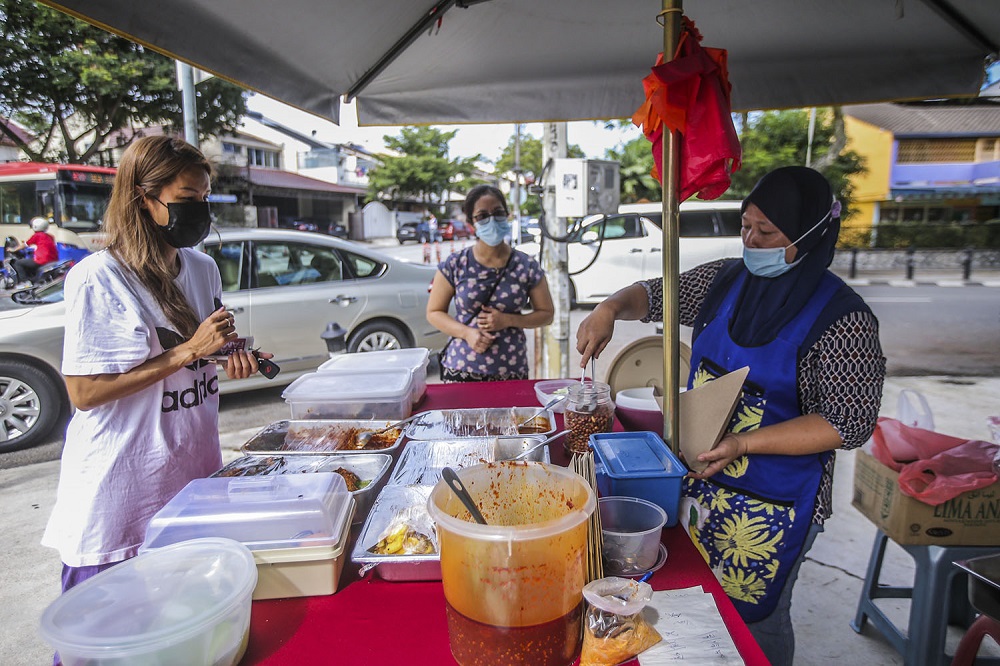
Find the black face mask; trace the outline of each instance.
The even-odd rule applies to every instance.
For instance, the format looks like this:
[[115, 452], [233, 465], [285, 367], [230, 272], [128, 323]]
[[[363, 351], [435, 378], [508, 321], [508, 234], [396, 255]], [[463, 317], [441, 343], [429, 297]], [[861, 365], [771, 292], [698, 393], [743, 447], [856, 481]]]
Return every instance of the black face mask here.
[[213, 219], [209, 203], [197, 201], [164, 203], [158, 199], [156, 200], [167, 207], [169, 216], [167, 226], [159, 228], [168, 244], [175, 248], [184, 248], [196, 246], [208, 236]]

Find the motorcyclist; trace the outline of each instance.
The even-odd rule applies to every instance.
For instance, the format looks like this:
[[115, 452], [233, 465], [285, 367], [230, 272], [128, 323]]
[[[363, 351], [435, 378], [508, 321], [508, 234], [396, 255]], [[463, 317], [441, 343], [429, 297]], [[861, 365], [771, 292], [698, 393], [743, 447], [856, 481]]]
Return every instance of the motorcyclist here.
[[13, 263], [13, 268], [23, 286], [27, 286], [36, 279], [40, 268], [47, 264], [58, 261], [59, 256], [54, 238], [46, 232], [49, 225], [48, 219], [41, 217], [36, 217], [29, 221], [34, 234], [12, 251], [19, 252], [30, 247], [34, 250], [33, 256], [17, 259]]

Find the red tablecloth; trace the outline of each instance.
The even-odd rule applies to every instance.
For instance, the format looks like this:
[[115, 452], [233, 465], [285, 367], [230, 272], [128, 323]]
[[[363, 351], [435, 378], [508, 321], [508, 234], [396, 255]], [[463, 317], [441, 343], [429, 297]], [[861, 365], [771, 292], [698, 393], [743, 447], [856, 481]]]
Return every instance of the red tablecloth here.
[[[358, 567], [348, 560], [354, 542], [349, 544], [339, 590], [333, 595], [253, 602], [249, 645], [242, 664], [376, 664], [439, 665], [456, 664], [450, 653], [443, 590], [440, 582], [386, 582], [372, 572], [359, 580]], [[680, 526], [664, 530], [662, 540], [669, 552], [667, 562], [649, 581], [655, 590], [684, 588], [699, 585], [712, 594], [739, 652], [747, 664], [768, 664], [766, 659], [713, 574]], [[416, 409], [422, 411], [432, 409], [503, 406], [537, 406], [532, 380], [475, 384], [429, 384], [426, 397]], [[550, 447], [553, 463], [569, 464], [561, 444]]]

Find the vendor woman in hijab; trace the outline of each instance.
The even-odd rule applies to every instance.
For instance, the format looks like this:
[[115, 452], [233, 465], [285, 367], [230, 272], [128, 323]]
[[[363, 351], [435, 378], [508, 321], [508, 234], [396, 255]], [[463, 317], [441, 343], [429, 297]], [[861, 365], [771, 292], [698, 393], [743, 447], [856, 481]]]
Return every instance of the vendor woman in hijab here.
[[[885, 367], [875, 315], [851, 288], [829, 271], [840, 226], [840, 206], [824, 176], [805, 167], [783, 167], [770, 172], [760, 180], [742, 204], [743, 257], [704, 264], [682, 274], [679, 280], [680, 324], [694, 326], [689, 389], [747, 365], [751, 369], [728, 432], [712, 450], [697, 456], [708, 468], [685, 479], [683, 506], [701, 518], [690, 521], [691, 534], [772, 664], [791, 664], [795, 648], [790, 613], [792, 587], [802, 560], [831, 511], [834, 450], [857, 448], [872, 434], [880, 406]], [[615, 320], [658, 321], [662, 316], [662, 278], [631, 285], [607, 298], [581, 323], [576, 340], [582, 367], [599, 354], [611, 339]]]

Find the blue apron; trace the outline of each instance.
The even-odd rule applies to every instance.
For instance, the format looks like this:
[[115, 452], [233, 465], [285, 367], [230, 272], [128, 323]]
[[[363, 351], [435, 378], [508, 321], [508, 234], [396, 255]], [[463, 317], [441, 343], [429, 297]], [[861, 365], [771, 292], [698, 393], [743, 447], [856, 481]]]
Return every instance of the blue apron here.
[[[683, 494], [696, 502], [704, 522], [690, 521], [689, 530], [697, 548], [704, 555], [745, 622], [756, 622], [771, 615], [791, 568], [802, 549], [811, 521], [824, 465], [832, 452], [796, 456], [755, 454], [738, 458], [708, 480], [686, 479]], [[745, 432], [801, 416], [798, 398], [798, 351], [819, 315], [843, 283], [830, 272], [824, 276], [811, 300], [769, 343], [756, 347], [741, 347], [729, 335], [730, 319], [746, 276], [745, 270], [733, 283], [712, 320], [703, 329], [693, 345], [689, 387], [696, 387], [743, 366], [751, 367], [728, 431]]]

